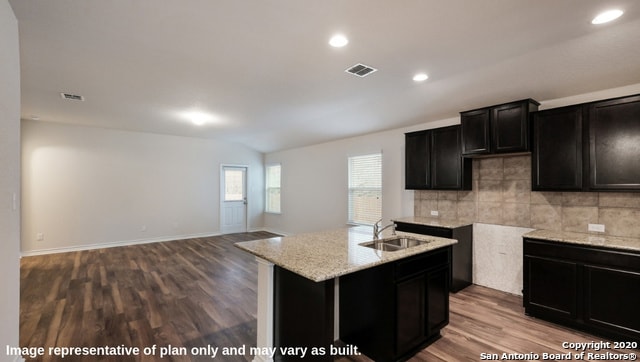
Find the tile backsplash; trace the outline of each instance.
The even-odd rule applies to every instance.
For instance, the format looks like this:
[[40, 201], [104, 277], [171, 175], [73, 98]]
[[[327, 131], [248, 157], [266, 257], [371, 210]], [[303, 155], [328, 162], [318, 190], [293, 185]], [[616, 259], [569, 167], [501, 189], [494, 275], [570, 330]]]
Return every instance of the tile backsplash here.
[[564, 231], [581, 232], [588, 232], [588, 224], [605, 224], [605, 235], [640, 238], [640, 193], [596, 192], [531, 192], [531, 159], [529, 155], [506, 157], [473, 159], [473, 191], [415, 191], [414, 200], [414, 216], [430, 217], [431, 211], [439, 211], [439, 218], [456, 219], [472, 222]]

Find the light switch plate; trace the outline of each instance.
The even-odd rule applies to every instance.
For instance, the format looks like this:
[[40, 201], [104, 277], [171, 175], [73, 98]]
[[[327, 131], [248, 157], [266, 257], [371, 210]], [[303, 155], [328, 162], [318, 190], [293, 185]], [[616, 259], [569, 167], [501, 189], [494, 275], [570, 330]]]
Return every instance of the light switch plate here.
[[600, 232], [604, 233], [605, 231], [605, 225], [603, 224], [588, 224], [588, 231], [595, 232]]

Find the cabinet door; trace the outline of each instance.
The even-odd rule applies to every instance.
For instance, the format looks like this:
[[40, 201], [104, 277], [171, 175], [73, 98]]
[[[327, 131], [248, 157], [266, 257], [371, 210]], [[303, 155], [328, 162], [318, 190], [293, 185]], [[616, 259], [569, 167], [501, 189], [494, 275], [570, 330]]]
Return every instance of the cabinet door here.
[[529, 150], [528, 135], [528, 123], [529, 109], [528, 102], [518, 102], [503, 105], [492, 108], [491, 113], [492, 144], [494, 153], [499, 153], [520, 152]]
[[449, 323], [449, 268], [446, 267], [428, 272], [426, 276], [426, 303], [428, 307], [426, 311], [427, 314], [425, 332], [426, 336], [430, 337], [439, 333], [441, 329]]
[[554, 318], [569, 319], [575, 319], [577, 315], [577, 286], [578, 282], [577, 267], [575, 263], [558, 260], [524, 255], [524, 304], [526, 312], [533, 311], [540, 315], [543, 315]]
[[583, 175], [582, 171], [583, 163], [583, 144], [582, 139], [583, 135], [582, 120], [583, 106], [572, 106], [533, 113], [532, 122], [533, 141], [532, 148], [532, 187], [533, 191], [550, 190], [558, 191], [569, 190], [582, 190], [583, 184]]
[[426, 131], [407, 133], [405, 136], [405, 189], [426, 189], [431, 187], [430, 173], [430, 132]]
[[462, 155], [487, 154], [491, 152], [490, 139], [490, 111], [487, 107], [486, 109], [475, 110], [461, 113], [462, 148]]
[[609, 330], [613, 329], [618, 333], [637, 339], [640, 334], [640, 313], [637, 312], [640, 305], [640, 272], [636, 272], [617, 269], [585, 265], [585, 323]]
[[431, 133], [431, 188], [442, 190], [458, 190], [471, 188], [470, 165], [471, 160], [463, 160], [460, 148], [460, 126], [453, 126], [433, 129]]
[[595, 190], [640, 190], [640, 169], [639, 165], [640, 155], [640, 95], [593, 103], [589, 107], [590, 189]]
[[407, 352], [423, 342], [425, 334], [425, 292], [426, 278], [424, 273], [397, 283], [396, 288], [397, 307], [396, 308], [397, 327], [396, 344], [396, 355], [401, 355]]

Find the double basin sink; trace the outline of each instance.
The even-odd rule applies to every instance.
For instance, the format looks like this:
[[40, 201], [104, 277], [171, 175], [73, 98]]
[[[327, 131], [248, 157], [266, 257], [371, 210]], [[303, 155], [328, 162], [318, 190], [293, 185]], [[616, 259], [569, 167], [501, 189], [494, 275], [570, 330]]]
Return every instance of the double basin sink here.
[[424, 240], [403, 236], [384, 239], [376, 240], [359, 244], [359, 245], [377, 250], [384, 251], [397, 251], [406, 249], [417, 246], [426, 244], [431, 241]]

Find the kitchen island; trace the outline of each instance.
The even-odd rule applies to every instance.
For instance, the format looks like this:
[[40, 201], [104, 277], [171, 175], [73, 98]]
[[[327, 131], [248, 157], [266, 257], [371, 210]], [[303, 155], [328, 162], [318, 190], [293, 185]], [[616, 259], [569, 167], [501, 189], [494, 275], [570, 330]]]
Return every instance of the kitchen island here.
[[[418, 245], [394, 251], [383, 251], [359, 245], [373, 241], [372, 229], [365, 227], [354, 227], [323, 232], [309, 233], [238, 243], [237, 247], [255, 255], [258, 262], [258, 318], [257, 347], [269, 352], [274, 347], [306, 348], [305, 360], [332, 360], [331, 350], [334, 342], [341, 339], [341, 324], [340, 306], [352, 306], [354, 301], [346, 300], [339, 290], [341, 278], [349, 279], [353, 276], [366, 279], [367, 272], [379, 273], [399, 271], [427, 276], [429, 264], [437, 261], [440, 268], [445, 265], [447, 278], [440, 278], [448, 289], [451, 247], [457, 240], [438, 237], [404, 233], [397, 233], [423, 242]], [[299, 359], [300, 355], [289, 356], [276, 353], [256, 356], [255, 361]], [[379, 317], [387, 320], [397, 315], [394, 309]], [[427, 309], [425, 291], [420, 288], [423, 298], [418, 302]], [[369, 307], [373, 301], [361, 299], [363, 310]], [[351, 336], [356, 328], [352, 319], [348, 323]], [[311, 355], [314, 347], [318, 350], [323, 349], [324, 355]], [[433, 253], [438, 255], [432, 259], [423, 259]], [[387, 236], [380, 239], [385, 240], [393, 237]], [[430, 340], [434, 339], [435, 334], [431, 333]], [[448, 294], [446, 310], [448, 316]], [[394, 279], [391, 274], [386, 280]], [[424, 317], [430, 313], [423, 312]]]

